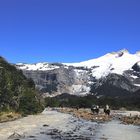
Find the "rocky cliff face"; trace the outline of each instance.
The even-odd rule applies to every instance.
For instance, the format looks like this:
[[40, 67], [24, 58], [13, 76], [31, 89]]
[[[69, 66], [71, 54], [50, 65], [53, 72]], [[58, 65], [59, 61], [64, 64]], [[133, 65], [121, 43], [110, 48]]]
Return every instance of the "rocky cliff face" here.
[[125, 50], [121, 50], [121, 51], [107, 54], [99, 58], [90, 60], [88, 61], [77, 63], [62, 64], [56, 63], [48, 63], [26, 64], [16, 64], [17, 68], [22, 69], [24, 74], [27, 78], [31, 78], [33, 79], [35, 83], [37, 88], [46, 96], [53, 96], [64, 93], [67, 93], [75, 95], [84, 95], [94, 93], [92, 94], [101, 95], [111, 95], [116, 96], [121, 95], [126, 95], [129, 93], [134, 93], [139, 91], [140, 87], [140, 57], [139, 53], [134, 54], [130, 54], [129, 52]]
[[89, 93], [90, 89], [90, 83], [89, 85], [90, 78], [89, 71], [88, 69], [80, 68], [76, 68], [71, 66], [67, 67], [63, 66], [60, 66], [60, 67], [56, 69], [43, 71], [37, 70], [31, 71], [33, 70], [23, 70], [24, 75], [29, 78], [31, 78], [33, 79], [35, 83], [37, 88], [46, 95], [52, 95], [50, 96], [57, 95], [63, 93], [77, 94], [77, 95], [81, 94], [85, 94]]

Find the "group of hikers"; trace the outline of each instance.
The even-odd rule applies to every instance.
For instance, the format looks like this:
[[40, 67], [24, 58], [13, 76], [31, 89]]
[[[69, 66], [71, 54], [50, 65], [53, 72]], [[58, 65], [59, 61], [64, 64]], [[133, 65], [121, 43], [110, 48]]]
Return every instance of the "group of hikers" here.
[[[98, 114], [100, 110], [99, 106], [97, 105], [92, 105], [91, 110], [92, 112]], [[110, 110], [109, 105], [106, 105], [104, 109], [104, 113], [107, 115], [110, 115]]]

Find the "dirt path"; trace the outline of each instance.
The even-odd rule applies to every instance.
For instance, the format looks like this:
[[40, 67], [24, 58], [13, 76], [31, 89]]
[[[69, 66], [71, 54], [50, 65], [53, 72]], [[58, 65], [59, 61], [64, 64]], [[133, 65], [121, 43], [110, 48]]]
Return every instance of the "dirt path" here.
[[121, 140], [139, 140], [140, 138], [140, 128], [136, 126], [120, 124], [120, 122], [115, 120], [109, 121], [111, 122], [102, 123], [98, 123], [76, 118], [71, 115], [67, 114], [60, 113], [55, 111], [45, 111], [43, 114], [34, 116], [29, 116], [12, 122], [2, 123], [0, 125], [0, 140], [7, 140], [8, 138], [12, 140]]

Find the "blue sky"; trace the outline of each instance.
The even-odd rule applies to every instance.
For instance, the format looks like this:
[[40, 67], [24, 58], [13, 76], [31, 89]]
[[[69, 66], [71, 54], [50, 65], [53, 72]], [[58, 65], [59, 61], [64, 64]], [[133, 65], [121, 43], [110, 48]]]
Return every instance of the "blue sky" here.
[[0, 55], [6, 58], [10, 63], [25, 62], [29, 63], [49, 61], [50, 62], [78, 62], [98, 57], [112, 51], [117, 51], [124, 48], [128, 49], [131, 53], [135, 53], [135, 52], [140, 49], [140, 0], [0, 0]]

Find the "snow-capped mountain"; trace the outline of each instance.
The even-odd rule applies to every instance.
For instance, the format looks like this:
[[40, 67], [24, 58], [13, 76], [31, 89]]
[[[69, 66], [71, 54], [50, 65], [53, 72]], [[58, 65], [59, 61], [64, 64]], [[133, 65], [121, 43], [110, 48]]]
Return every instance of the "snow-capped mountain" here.
[[[67, 65], [79, 66], [88, 67], [86, 68], [90, 68], [94, 69], [92, 71], [93, 76], [99, 79], [100, 78], [106, 76], [110, 73], [114, 73], [122, 75], [124, 71], [131, 69], [134, 64], [139, 61], [140, 61], [140, 53], [132, 54], [131, 54], [126, 50], [122, 50], [118, 52], [109, 53], [103, 56], [96, 59], [94, 59], [78, 63], [68, 64]], [[94, 68], [95, 66], [95, 70]]]
[[27, 64], [20, 63], [16, 64], [16, 68], [23, 70], [23, 72], [28, 78], [32, 78], [35, 82], [37, 87], [43, 92], [48, 94], [55, 95], [63, 93], [68, 93], [78, 95], [83, 95], [87, 94], [91, 92], [91, 88], [92, 86], [92, 91], [96, 94], [100, 94], [98, 90], [100, 89], [107, 81], [109, 85], [117, 86], [120, 89], [122, 89], [129, 92], [136, 92], [140, 87], [140, 51], [135, 54], [131, 54], [126, 50], [122, 50], [117, 52], [109, 53], [101, 57], [94, 59], [78, 63], [47, 63]]

